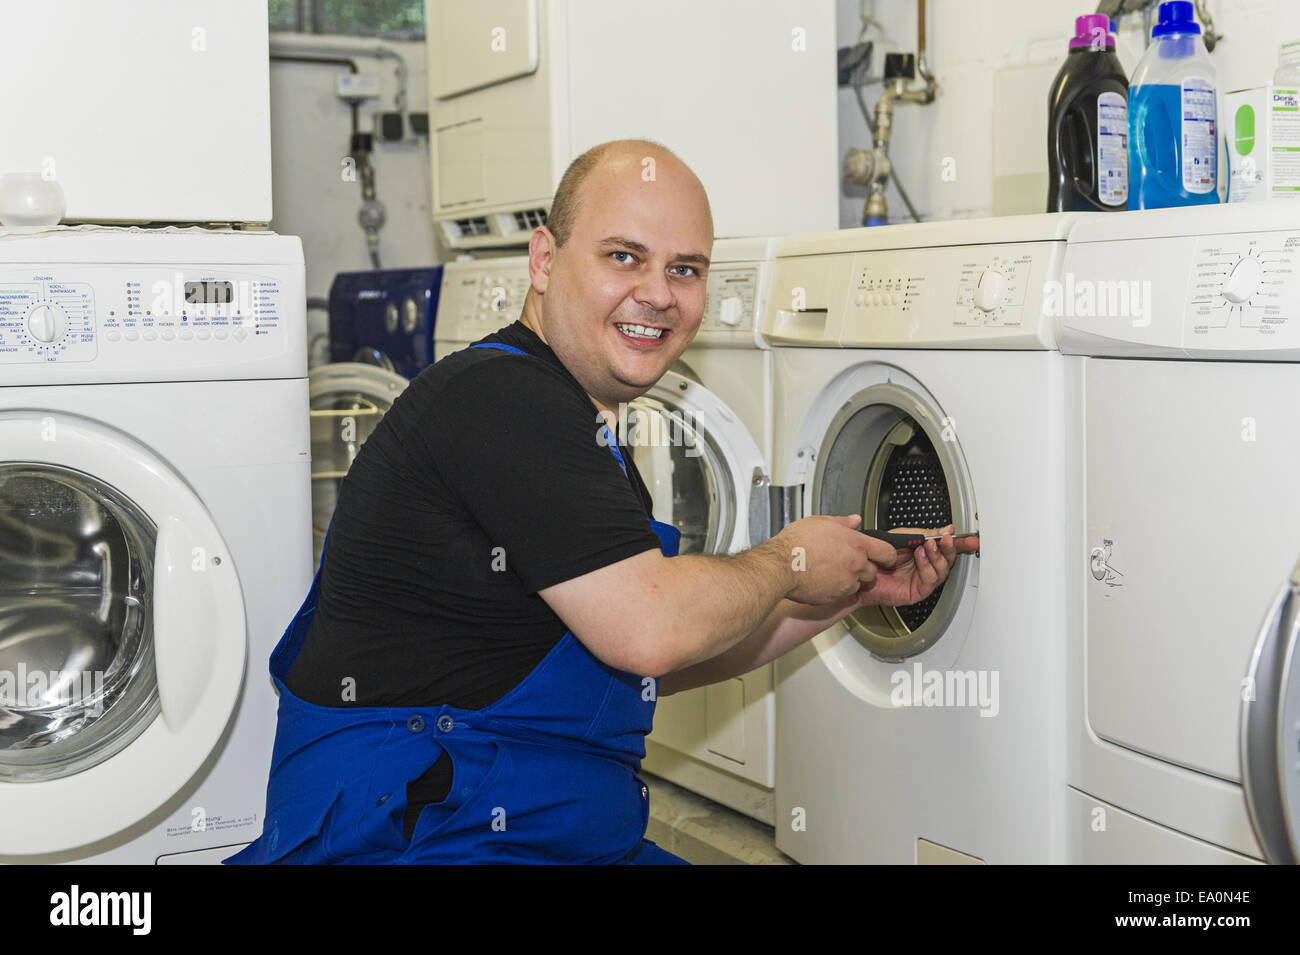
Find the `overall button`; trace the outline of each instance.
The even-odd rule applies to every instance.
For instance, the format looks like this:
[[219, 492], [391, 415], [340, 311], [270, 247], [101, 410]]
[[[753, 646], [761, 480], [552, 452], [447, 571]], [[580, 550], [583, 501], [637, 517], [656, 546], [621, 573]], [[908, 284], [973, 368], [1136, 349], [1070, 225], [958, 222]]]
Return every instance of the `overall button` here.
[[415, 733], [422, 732], [425, 727], [425, 721], [421, 715], [414, 715], [407, 720], [407, 727], [410, 732]]
[[441, 715], [436, 722], [437, 729], [446, 734], [452, 730], [454, 723], [453, 719], [448, 715]]
[[641, 790], [641, 794], [643, 799], [648, 797], [648, 789], [646, 785], [642, 785]]

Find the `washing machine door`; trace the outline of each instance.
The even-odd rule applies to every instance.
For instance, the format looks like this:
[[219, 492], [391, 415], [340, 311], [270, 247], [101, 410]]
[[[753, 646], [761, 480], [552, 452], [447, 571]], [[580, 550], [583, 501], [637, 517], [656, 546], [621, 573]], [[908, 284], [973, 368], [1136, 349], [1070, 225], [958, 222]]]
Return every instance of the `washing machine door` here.
[[233, 560], [207, 509], [176, 470], [152, 450], [104, 423], [63, 413], [23, 410], [0, 413], [0, 855], [25, 855], [73, 848], [120, 834], [171, 799], [215, 751], [238, 703], [247, 652], [244, 601]]
[[1267, 860], [1275, 864], [1300, 864], [1300, 562], [1268, 611], [1250, 662], [1241, 715], [1241, 773], [1252, 827]]
[[682, 532], [681, 553], [726, 554], [750, 547], [750, 522], [760, 509], [765, 517], [767, 476], [756, 442], [732, 409], [695, 379], [669, 370], [649, 393], [631, 402], [620, 416], [619, 430], [652, 497], [654, 517], [678, 528]]
[[[944, 414], [927, 391], [897, 370], [879, 370], [879, 380], [867, 383], [837, 405], [818, 451], [812, 485], [812, 513], [837, 515], [862, 514], [864, 527], [885, 530], [896, 528], [936, 528], [954, 524], [958, 532], [978, 529], [974, 491], [959, 442], [946, 428]], [[972, 568], [969, 560], [958, 560], [944, 584], [922, 602], [906, 607], [862, 607], [844, 620], [856, 642], [880, 660], [897, 662], [920, 654], [957, 629], [953, 627]]]
[[375, 365], [352, 362], [321, 366], [309, 372], [309, 392], [311, 429], [313, 539], [315, 564], [318, 568], [326, 533], [336, 505], [339, 487], [361, 447], [409, 381], [395, 372]]

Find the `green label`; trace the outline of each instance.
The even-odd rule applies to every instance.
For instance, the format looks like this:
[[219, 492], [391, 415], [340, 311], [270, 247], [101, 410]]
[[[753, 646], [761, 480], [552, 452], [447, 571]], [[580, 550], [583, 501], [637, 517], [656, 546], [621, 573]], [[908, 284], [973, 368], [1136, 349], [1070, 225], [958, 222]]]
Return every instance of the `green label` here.
[[1247, 156], [1252, 152], [1255, 142], [1255, 112], [1249, 104], [1243, 104], [1236, 112], [1234, 120], [1234, 127], [1235, 145], [1237, 153], [1242, 156]]

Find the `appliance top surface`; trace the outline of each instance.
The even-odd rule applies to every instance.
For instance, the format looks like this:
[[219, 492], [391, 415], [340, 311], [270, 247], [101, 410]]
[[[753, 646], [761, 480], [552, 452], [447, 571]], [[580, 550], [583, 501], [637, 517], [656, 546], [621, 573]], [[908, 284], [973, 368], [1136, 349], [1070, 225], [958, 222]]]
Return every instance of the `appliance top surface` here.
[[775, 256], [782, 241], [781, 237], [748, 237], [744, 238], [715, 238], [712, 249], [711, 265], [716, 266], [737, 262], [771, 259]]
[[276, 265], [303, 265], [301, 239], [266, 231], [247, 231], [193, 227], [148, 228], [128, 226], [114, 227], [93, 225], [16, 229], [0, 228], [0, 263], [125, 264], [146, 262], [153, 264], [180, 263]]
[[1300, 203], [1278, 202], [1251, 202], [1103, 213], [1081, 217], [1070, 232], [1069, 240], [1072, 245], [1077, 244], [1133, 239], [1163, 238], [1297, 229], [1300, 225]]
[[1063, 240], [1080, 221], [1095, 216], [1113, 216], [1113, 213], [1054, 213], [1018, 216], [912, 223], [886, 226], [845, 229], [836, 231], [789, 236], [781, 244], [778, 251], [780, 257], [834, 253]]

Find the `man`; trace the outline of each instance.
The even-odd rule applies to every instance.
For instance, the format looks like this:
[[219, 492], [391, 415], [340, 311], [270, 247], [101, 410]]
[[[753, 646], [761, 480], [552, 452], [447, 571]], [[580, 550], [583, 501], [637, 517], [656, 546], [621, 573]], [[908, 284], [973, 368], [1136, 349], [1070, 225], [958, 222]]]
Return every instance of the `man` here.
[[559, 184], [548, 224], [534, 232], [529, 246], [531, 285], [520, 321], [426, 370], [401, 396], [365, 444], [341, 489], [317, 584], [271, 660], [281, 702], [263, 835], [230, 862], [678, 862], [644, 837], [648, 793], [638, 774], [657, 696], [745, 673], [817, 634], [858, 605], [915, 603], [942, 583], [959, 549], [974, 549], [974, 541], [932, 543], [907, 555], [858, 532], [859, 517], [812, 517], [792, 524], [771, 540], [737, 556], [676, 556], [676, 531], [651, 519], [649, 495], [627, 453], [600, 423], [651, 388], [693, 339], [702, 317], [714, 225], [703, 186], [685, 165], [665, 148], [639, 140], [598, 145], [574, 161]]

